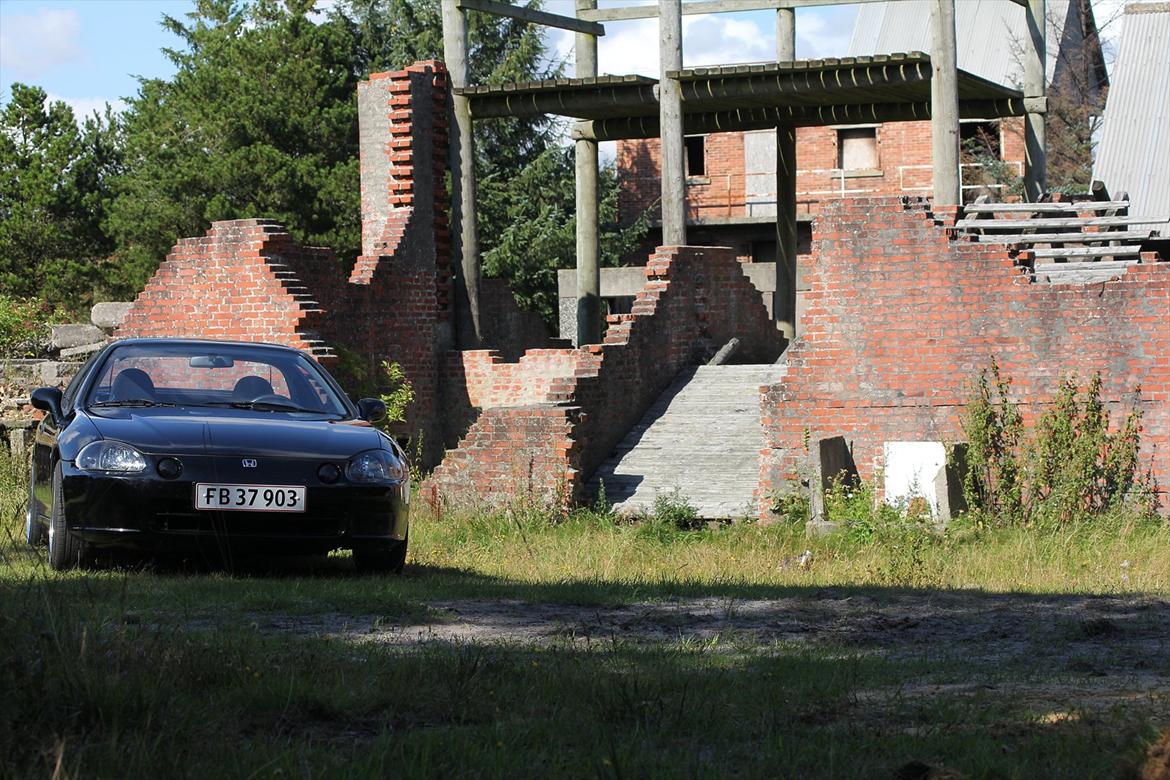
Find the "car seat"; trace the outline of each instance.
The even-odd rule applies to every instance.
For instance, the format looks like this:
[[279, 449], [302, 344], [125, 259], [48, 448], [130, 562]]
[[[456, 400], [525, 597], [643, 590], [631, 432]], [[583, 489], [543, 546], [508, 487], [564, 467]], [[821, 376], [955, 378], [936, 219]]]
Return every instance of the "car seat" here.
[[112, 384], [110, 398], [115, 401], [138, 400], [152, 401], [156, 399], [155, 386], [149, 375], [143, 370], [136, 368], [128, 368], [119, 372]]
[[251, 375], [243, 377], [236, 382], [232, 394], [232, 402], [249, 402], [263, 396], [274, 394], [274, 389], [268, 381], [258, 376]]

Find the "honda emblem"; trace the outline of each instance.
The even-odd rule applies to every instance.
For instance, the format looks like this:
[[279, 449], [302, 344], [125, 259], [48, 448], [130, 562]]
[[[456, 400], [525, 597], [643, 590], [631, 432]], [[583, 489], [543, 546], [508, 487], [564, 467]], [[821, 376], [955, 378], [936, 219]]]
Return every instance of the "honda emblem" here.
[[255, 459], [242, 459], [242, 466], [245, 468], [256, 468], [258, 465], [258, 461]]

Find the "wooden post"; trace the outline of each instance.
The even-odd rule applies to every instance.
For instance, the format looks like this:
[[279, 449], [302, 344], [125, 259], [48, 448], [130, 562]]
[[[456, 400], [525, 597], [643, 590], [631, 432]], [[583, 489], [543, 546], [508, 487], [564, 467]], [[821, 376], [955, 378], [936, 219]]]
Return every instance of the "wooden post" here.
[[[776, 290], [773, 297], [773, 315], [789, 343], [794, 339], [797, 331], [796, 307], [797, 253], [796, 189], [797, 154], [796, 149], [796, 128], [790, 124], [777, 126], [776, 134], [777, 150], [777, 167], [776, 171], [777, 201], [776, 224], [777, 247]], [[777, 62], [792, 62], [795, 58], [795, 9], [778, 9], [776, 25], [777, 37]]]
[[1028, 33], [1028, 44], [1024, 49], [1024, 90], [1026, 112], [1024, 121], [1025, 127], [1025, 164], [1024, 179], [1025, 199], [1030, 202], [1038, 202], [1046, 192], [1045, 108], [1046, 86], [1046, 0], [1026, 0], [1025, 11]]
[[680, 84], [677, 79], [668, 77], [667, 72], [681, 70], [683, 62], [682, 47], [681, 0], [659, 0], [660, 44], [660, 74], [659, 93], [660, 111], [662, 244], [668, 246], [686, 245], [686, 205], [684, 143]]
[[[458, 344], [464, 349], [477, 347], [481, 340], [479, 301], [479, 271], [478, 242], [475, 209], [476, 192], [473, 131], [469, 100], [464, 96], [452, 94], [449, 161], [451, 172], [451, 220], [452, 258], [460, 261], [452, 263], [455, 289]], [[468, 48], [467, 22], [464, 10], [458, 7], [455, 0], [442, 0], [442, 12], [444, 55], [452, 87], [465, 87], [468, 82], [467, 57]]]
[[[602, 336], [601, 320], [598, 191], [598, 144], [597, 140], [579, 139], [575, 141], [576, 229], [577, 328], [576, 329], [576, 346], [599, 343]], [[577, 78], [597, 76], [597, 38], [591, 34], [577, 33], [575, 43], [576, 73]], [[576, 11], [596, 9], [596, 0], [576, 0]]]
[[959, 159], [959, 118], [957, 64], [955, 21], [955, 0], [932, 0], [932, 36], [931, 59], [933, 71], [931, 82], [931, 122], [934, 205], [957, 205], [961, 203]]

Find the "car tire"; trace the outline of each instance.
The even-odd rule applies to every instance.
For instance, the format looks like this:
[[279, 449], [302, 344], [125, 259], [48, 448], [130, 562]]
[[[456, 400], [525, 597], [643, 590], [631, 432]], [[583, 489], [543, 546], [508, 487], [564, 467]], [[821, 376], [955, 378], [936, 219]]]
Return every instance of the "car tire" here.
[[367, 547], [354, 548], [353, 554], [356, 571], [363, 574], [384, 574], [388, 573], [401, 574], [404, 568], [408, 544], [408, 540], [404, 539], [389, 546]]
[[53, 502], [50, 513], [48, 528], [48, 558], [50, 567], [55, 570], [62, 571], [85, 566], [88, 562], [88, 545], [69, 531], [65, 519], [62, 470], [59, 463], [54, 470], [52, 482]]
[[30, 465], [29, 487], [25, 523], [25, 537], [28, 544], [34, 548], [44, 543], [46, 535], [45, 529], [39, 520], [39, 505], [36, 498], [35, 489], [35, 465]]

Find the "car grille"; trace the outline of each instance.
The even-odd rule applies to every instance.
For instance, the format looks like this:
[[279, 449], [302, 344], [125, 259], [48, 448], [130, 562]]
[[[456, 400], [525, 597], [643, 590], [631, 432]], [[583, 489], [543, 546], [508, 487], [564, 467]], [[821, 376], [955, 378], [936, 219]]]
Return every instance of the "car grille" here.
[[291, 517], [287, 514], [238, 512], [160, 512], [154, 515], [150, 529], [162, 533], [190, 533], [253, 536], [335, 536], [348, 530], [348, 522], [343, 515], [334, 516], [317, 514]]

